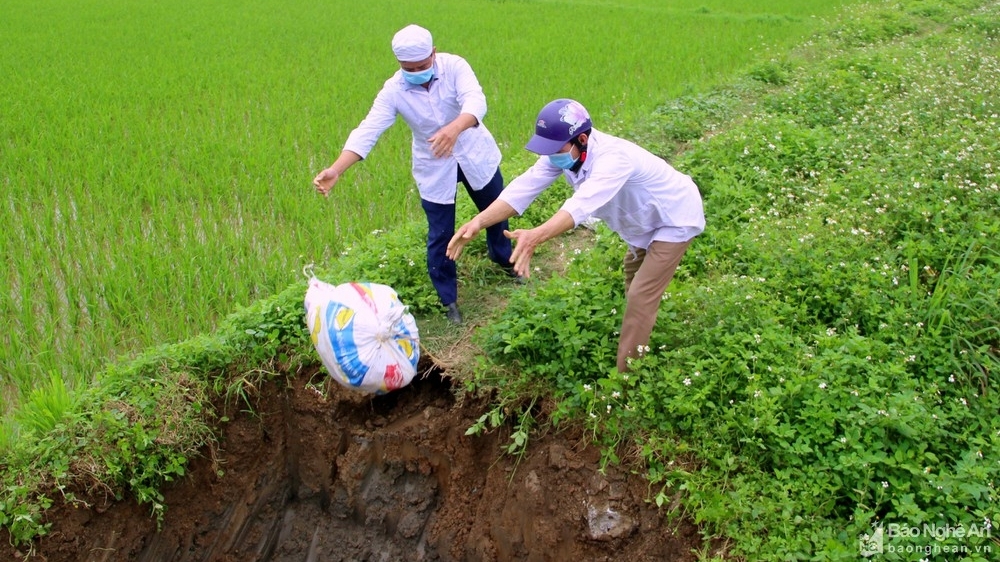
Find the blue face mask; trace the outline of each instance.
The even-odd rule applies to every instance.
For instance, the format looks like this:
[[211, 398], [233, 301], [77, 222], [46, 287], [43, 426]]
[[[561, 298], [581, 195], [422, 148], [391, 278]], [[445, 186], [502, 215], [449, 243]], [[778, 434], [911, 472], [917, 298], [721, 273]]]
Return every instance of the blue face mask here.
[[429, 82], [433, 78], [434, 72], [433, 66], [432, 66], [426, 70], [418, 72], [411, 72], [403, 70], [401, 71], [403, 77], [408, 83], [416, 85], [421, 85]]
[[551, 164], [564, 170], [569, 170], [576, 164], [578, 159], [574, 159], [571, 154], [571, 152], [567, 152], [563, 153], [559, 153], [548, 155], [549, 160]]

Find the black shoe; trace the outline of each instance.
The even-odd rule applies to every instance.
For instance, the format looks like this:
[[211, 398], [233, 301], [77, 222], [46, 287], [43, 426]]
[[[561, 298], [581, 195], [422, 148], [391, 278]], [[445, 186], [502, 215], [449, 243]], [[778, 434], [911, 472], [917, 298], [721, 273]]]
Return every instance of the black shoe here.
[[452, 303], [446, 306], [446, 311], [445, 313], [448, 320], [457, 325], [462, 324], [463, 321], [462, 316], [456, 303]]
[[519, 284], [524, 284], [525, 280], [522, 276], [518, 275], [515, 270], [513, 265], [504, 265], [500, 267], [504, 270], [504, 271], [508, 277], [512, 278], [515, 282]]

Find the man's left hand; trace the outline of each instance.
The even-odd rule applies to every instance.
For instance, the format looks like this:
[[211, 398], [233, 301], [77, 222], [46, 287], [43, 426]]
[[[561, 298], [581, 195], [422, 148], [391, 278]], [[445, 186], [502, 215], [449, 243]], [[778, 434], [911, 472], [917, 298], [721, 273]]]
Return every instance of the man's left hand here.
[[440, 158], [451, 155], [460, 132], [454, 127], [449, 124], [439, 130], [432, 136], [428, 140], [432, 151], [435, 157]]

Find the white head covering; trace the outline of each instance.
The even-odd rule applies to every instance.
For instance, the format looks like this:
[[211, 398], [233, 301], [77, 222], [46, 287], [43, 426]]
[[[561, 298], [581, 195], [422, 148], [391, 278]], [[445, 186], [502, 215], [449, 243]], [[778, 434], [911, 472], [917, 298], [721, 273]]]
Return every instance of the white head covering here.
[[432, 54], [433, 48], [433, 43], [431, 33], [427, 30], [419, 26], [411, 24], [397, 32], [394, 36], [392, 42], [392, 49], [398, 61], [403, 62], [417, 62], [427, 59]]

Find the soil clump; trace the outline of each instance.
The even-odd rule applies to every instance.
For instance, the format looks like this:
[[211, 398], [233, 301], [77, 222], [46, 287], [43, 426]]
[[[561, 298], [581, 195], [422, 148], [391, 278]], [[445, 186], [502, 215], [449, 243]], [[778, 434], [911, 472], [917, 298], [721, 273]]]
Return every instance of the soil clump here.
[[[458, 401], [448, 378], [422, 364], [427, 372], [402, 390], [374, 398], [339, 386], [316, 369], [262, 387], [252, 414], [233, 405], [219, 437], [218, 447], [191, 462], [187, 476], [164, 491], [166, 514], [159, 528], [149, 509], [130, 499], [87, 498], [89, 506], [57, 505], [48, 512], [52, 530], [34, 544], [30, 559], [52, 562], [109, 561], [175, 562], [464, 561], [693, 561], [702, 542], [695, 526], [668, 522], [649, 500], [648, 482], [615, 466], [599, 472], [599, 451], [570, 430], [533, 436], [523, 458], [501, 454], [511, 432], [502, 428], [477, 436], [464, 433], [487, 410], [489, 400], [466, 394]], [[0, 559], [17, 560], [29, 555], [27, 547], [11, 547], [6, 532], [0, 532]]]

